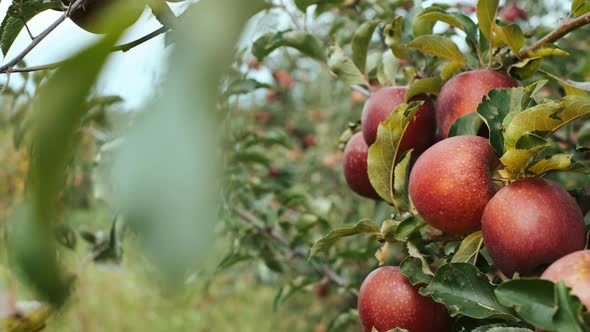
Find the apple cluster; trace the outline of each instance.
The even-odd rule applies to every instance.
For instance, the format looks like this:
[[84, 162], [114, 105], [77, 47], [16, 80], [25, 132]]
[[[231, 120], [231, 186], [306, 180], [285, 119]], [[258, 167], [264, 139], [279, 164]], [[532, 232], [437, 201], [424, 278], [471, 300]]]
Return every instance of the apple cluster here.
[[[409, 195], [416, 210], [429, 225], [447, 233], [464, 235], [481, 229], [486, 247], [497, 268], [508, 278], [517, 273], [526, 276], [538, 276], [555, 282], [562, 278], [586, 306], [590, 307], [590, 252], [584, 249], [586, 240], [583, 216], [573, 197], [558, 185], [542, 178], [520, 179], [506, 185], [499, 173], [503, 165], [487, 139], [488, 132], [480, 129], [479, 136], [462, 136], [448, 137], [453, 122], [460, 117], [476, 111], [482, 99], [491, 89], [518, 87], [517, 82], [503, 73], [490, 70], [473, 70], [456, 75], [444, 85], [437, 99], [435, 108], [428, 96], [423, 95], [410, 99], [423, 101], [415, 116], [408, 125], [399, 145], [399, 154], [412, 148], [418, 157], [412, 166], [409, 178]], [[364, 281], [359, 291], [358, 306], [360, 320], [365, 331], [387, 331], [398, 327], [414, 332], [450, 331], [451, 319], [443, 306], [419, 294], [417, 285], [413, 287], [397, 267], [385, 266], [374, 270]], [[367, 168], [369, 146], [375, 142], [379, 125], [401, 104], [405, 102], [407, 89], [403, 87], [385, 87], [373, 93], [364, 106], [361, 117], [361, 132], [354, 135], [345, 148], [343, 168], [346, 181], [351, 189], [359, 195], [373, 199], [380, 199], [369, 179]]]

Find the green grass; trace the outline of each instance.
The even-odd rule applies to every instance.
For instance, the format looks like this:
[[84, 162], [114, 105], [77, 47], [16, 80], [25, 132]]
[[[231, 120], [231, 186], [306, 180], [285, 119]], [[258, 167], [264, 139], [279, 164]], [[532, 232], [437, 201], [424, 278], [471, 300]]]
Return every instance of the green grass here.
[[[88, 260], [87, 244], [79, 240], [76, 251], [64, 250], [63, 255], [68, 271], [76, 275], [76, 288], [67, 305], [51, 318], [45, 331], [58, 332], [139, 331], [144, 332], [183, 331], [322, 331], [337, 314], [338, 309], [343, 309], [343, 298], [336, 293], [325, 299], [317, 298], [310, 287], [292, 297], [273, 312], [273, 300], [280, 286], [270, 282], [260, 282], [258, 266], [242, 264], [229, 269], [211, 279], [206, 288], [206, 278], [197, 278], [180, 293], [166, 294], [143, 263], [143, 259], [131, 237], [125, 244], [125, 255], [122, 265], [96, 264]], [[97, 210], [90, 212], [79, 211], [69, 215], [69, 223], [78, 227], [83, 225], [90, 229], [104, 228], [107, 215], [104, 211]], [[33, 298], [5, 267], [2, 274], [6, 288], [15, 289], [18, 300], [29, 300]]]

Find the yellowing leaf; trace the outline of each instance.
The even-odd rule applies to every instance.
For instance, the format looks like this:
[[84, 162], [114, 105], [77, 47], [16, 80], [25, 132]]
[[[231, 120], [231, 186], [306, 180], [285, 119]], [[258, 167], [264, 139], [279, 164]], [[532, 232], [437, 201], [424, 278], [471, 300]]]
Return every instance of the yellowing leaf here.
[[555, 171], [569, 171], [571, 170], [579, 172], [585, 172], [583, 165], [577, 163], [572, 160], [573, 155], [569, 154], [556, 154], [549, 158], [538, 161], [528, 168], [526, 171], [527, 174], [537, 176], [548, 172]]
[[407, 101], [416, 96], [422, 94], [429, 94], [438, 95], [444, 83], [439, 77], [433, 77], [427, 78], [419, 79], [413, 82], [409, 87], [406, 93], [406, 99]]
[[461, 243], [459, 248], [453, 257], [451, 261], [453, 263], [469, 263], [475, 265], [477, 261], [477, 257], [483, 243], [483, 237], [481, 231], [476, 231], [465, 238]]
[[435, 35], [424, 35], [415, 39], [407, 45], [408, 47], [416, 49], [424, 53], [429, 54], [456, 62], [460, 64], [466, 64], [466, 59], [457, 46], [452, 40], [447, 37]]
[[524, 34], [521, 29], [517, 24], [512, 24], [508, 25], [499, 25], [495, 31], [500, 39], [509, 46], [509, 47], [514, 54], [518, 54], [519, 50], [524, 46], [525, 41]]
[[395, 56], [400, 59], [406, 59], [409, 57], [407, 47], [402, 40], [403, 18], [404, 17], [398, 16], [389, 24], [384, 28], [383, 34], [385, 37], [385, 42]]
[[395, 203], [394, 179], [394, 175], [395, 162], [398, 158], [398, 148], [405, 130], [423, 102], [414, 102], [410, 104], [401, 104], [391, 113], [386, 121], [381, 123], [378, 128], [376, 142], [369, 147], [368, 164], [368, 173], [371, 183], [380, 197], [390, 203]]
[[481, 31], [488, 40], [489, 40], [492, 33], [493, 26], [495, 25], [495, 21], [499, 5], [499, 0], [479, 0], [477, 4], [476, 13]]

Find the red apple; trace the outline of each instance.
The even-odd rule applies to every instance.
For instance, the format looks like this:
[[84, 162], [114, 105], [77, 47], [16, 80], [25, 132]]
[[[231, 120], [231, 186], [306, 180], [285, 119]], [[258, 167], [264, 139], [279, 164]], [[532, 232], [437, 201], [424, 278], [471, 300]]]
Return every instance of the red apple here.
[[537, 178], [529, 178], [516, 181], [501, 189], [490, 201], [484, 211], [482, 219], [482, 230], [485, 244], [492, 259], [501, 272], [510, 277], [516, 272], [525, 275], [537, 275], [545, 267], [561, 257], [578, 250], [584, 249], [585, 243], [585, 227], [582, 214], [574, 198], [558, 185], [545, 179]]
[[502, 20], [512, 23], [518, 20], [528, 20], [528, 16], [527, 12], [523, 9], [516, 5], [512, 5], [504, 7], [499, 11], [499, 15]]
[[343, 168], [346, 181], [351, 189], [358, 194], [368, 198], [379, 199], [379, 196], [371, 184], [367, 173], [368, 169], [367, 161], [368, 155], [368, 147], [361, 132], [354, 134], [345, 147]]
[[578, 297], [586, 308], [590, 309], [590, 250], [582, 250], [570, 254], [561, 258], [553, 263], [541, 276], [541, 278], [556, 282], [563, 280], [568, 287], [572, 288], [572, 293]]
[[465, 72], [457, 75], [445, 83], [439, 94], [436, 105], [436, 112], [437, 130], [439, 138], [443, 139], [447, 137], [450, 128], [456, 119], [466, 114], [475, 112], [483, 97], [487, 95], [490, 90], [496, 88], [509, 88], [518, 86], [516, 81], [504, 74], [496, 71], [482, 69]]
[[421, 296], [416, 287], [412, 286], [404, 275], [402, 275], [398, 267], [385, 266], [372, 271], [363, 282], [360, 289], [358, 299], [358, 310], [361, 323], [364, 331], [369, 332], [374, 328], [380, 332], [385, 332], [398, 327], [413, 332], [447, 332], [451, 330], [451, 320], [444, 306], [435, 302], [431, 298]]
[[409, 193], [415, 208], [428, 224], [438, 229], [452, 233], [464, 234], [472, 232], [480, 228], [481, 216], [487, 203], [497, 191], [497, 187], [493, 181], [492, 176], [494, 172], [500, 165], [499, 159], [489, 144], [487, 139], [477, 136], [456, 136], [439, 142], [424, 152], [417, 160], [410, 174], [409, 185]]
[[[395, 110], [399, 105], [405, 102], [407, 88], [403, 87], [387, 87], [381, 89], [374, 93], [366, 102], [361, 115], [362, 131], [366, 142], [369, 146], [375, 142], [377, 135], [377, 131], [379, 124], [387, 119], [391, 112]], [[435, 120], [434, 111], [431, 101], [427, 97], [422, 95], [411, 99], [411, 101], [424, 101], [424, 105], [421, 106], [412, 122], [409, 125], [403, 137], [399, 147], [401, 153], [414, 147], [414, 155], [420, 154], [434, 143]]]

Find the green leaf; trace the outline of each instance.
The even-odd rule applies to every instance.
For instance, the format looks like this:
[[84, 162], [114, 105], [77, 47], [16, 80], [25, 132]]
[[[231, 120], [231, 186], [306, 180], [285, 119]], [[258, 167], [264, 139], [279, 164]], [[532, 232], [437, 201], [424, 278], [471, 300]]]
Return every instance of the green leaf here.
[[476, 264], [478, 255], [483, 243], [483, 237], [481, 231], [477, 231], [467, 236], [462, 242], [459, 248], [453, 257], [451, 261], [453, 263], [467, 263], [475, 265]]
[[556, 331], [566, 331], [585, 332], [590, 331], [590, 327], [584, 321], [582, 314], [584, 307], [578, 298], [571, 294], [571, 289], [566, 286], [563, 280], [560, 280], [554, 287], [556, 305], [558, 309], [553, 318], [553, 321]]
[[[25, 277], [40, 295], [53, 304], [59, 306], [63, 304], [68, 294], [70, 283], [62, 273], [56, 256], [57, 252], [54, 246], [54, 240], [48, 225], [59, 216], [58, 203], [65, 184], [66, 171], [77, 145], [76, 135], [83, 118], [88, 111], [86, 100], [101, 71], [112, 48], [123, 32], [124, 27], [120, 25], [112, 27], [111, 32], [69, 59], [61, 66], [39, 88], [32, 104], [33, 127], [28, 184], [28, 195], [31, 199], [31, 210], [26, 219], [21, 221], [20, 230], [31, 238], [13, 249], [13, 254], [20, 258], [15, 261]], [[127, 5], [121, 5], [120, 12], [113, 11], [114, 17], [127, 14]]]
[[406, 276], [412, 285], [425, 284], [429, 284], [432, 279], [432, 275], [425, 273], [422, 268], [422, 262], [419, 258], [411, 257], [407, 257], [400, 263], [400, 270], [402, 274]]
[[452, 316], [462, 315], [478, 319], [491, 318], [497, 318], [512, 321], [516, 321], [513, 310], [499, 303], [494, 294], [494, 287], [489, 281], [486, 275], [480, 272], [474, 265], [466, 263], [450, 263], [440, 267], [429, 286], [421, 289], [420, 293], [425, 296], [431, 296], [436, 302], [443, 303], [447, 308]]
[[418, 37], [423, 35], [432, 34], [432, 30], [436, 22], [439, 21], [446, 23], [453, 27], [463, 30], [463, 23], [455, 16], [445, 13], [443, 9], [439, 7], [435, 6], [430, 7], [425, 9], [415, 17], [412, 25], [414, 37]]
[[232, 81], [226, 90], [224, 94], [225, 96], [245, 94], [252, 92], [257, 89], [265, 88], [266, 89], [271, 88], [271, 86], [267, 84], [259, 82], [253, 79], [237, 79], [239, 80]]
[[410, 212], [411, 208], [410, 205], [411, 205], [408, 192], [408, 183], [410, 171], [412, 153], [412, 149], [403, 154], [400, 158], [400, 160], [394, 168], [393, 189], [396, 194], [392, 197], [394, 205], [396, 206], [399, 212]]
[[396, 86], [396, 75], [398, 71], [400, 62], [394, 55], [392, 52], [384, 52], [381, 57], [381, 61], [377, 64], [377, 78], [380, 84], [386, 86]]
[[533, 330], [527, 328], [511, 326], [506, 324], [491, 324], [489, 325], [481, 326], [471, 331], [472, 332], [533, 332]]
[[379, 20], [372, 20], [364, 23], [358, 28], [353, 37], [352, 42], [352, 46], [353, 54], [352, 58], [354, 63], [363, 74], [365, 71], [366, 62], [369, 45], [374, 32], [376, 28], [381, 21]]
[[405, 59], [409, 58], [408, 50], [407, 45], [403, 43], [402, 37], [403, 21], [403, 17], [398, 16], [389, 24], [384, 28], [383, 34], [385, 37], [385, 42], [395, 56], [400, 59]]
[[525, 59], [524, 59], [519, 62], [514, 64], [509, 67], [508, 71], [509, 75], [519, 80], [523, 80], [527, 79], [531, 77], [535, 74], [541, 63], [542, 59], [541, 57], [530, 57]]
[[408, 104], [401, 104], [391, 113], [386, 121], [381, 123], [378, 128], [376, 142], [369, 147], [368, 162], [368, 173], [370, 181], [378, 194], [386, 201], [390, 203], [395, 203], [394, 174], [396, 161], [399, 159], [398, 148], [406, 129], [423, 102], [419, 101]]
[[283, 47], [288, 47], [293, 48], [310, 57], [322, 62], [326, 62], [326, 55], [324, 45], [321, 40], [309, 33], [303, 31], [293, 30], [288, 30], [275, 33], [268, 33], [262, 36], [255, 41], [252, 47], [252, 52], [258, 60], [262, 60], [272, 52], [278, 48]]
[[412, 215], [401, 222], [395, 229], [394, 235], [394, 239], [400, 241], [407, 241], [410, 236], [420, 230], [427, 223], [418, 215]]
[[463, 14], [459, 13], [452, 14], [460, 21], [463, 26], [463, 29], [466, 35], [466, 40], [468, 44], [473, 46], [477, 45], [478, 41], [478, 29], [476, 24], [467, 16]]
[[416, 49], [426, 54], [430, 54], [442, 58], [447, 59], [462, 64], [466, 64], [466, 59], [457, 46], [450, 38], [436, 35], [424, 35], [415, 39], [407, 45], [408, 47]]
[[327, 250], [331, 246], [338, 240], [343, 237], [346, 237], [359, 234], [376, 235], [380, 235], [381, 233], [380, 227], [373, 221], [368, 219], [364, 219], [353, 226], [348, 226], [336, 228], [332, 230], [321, 239], [314, 244], [310, 251], [310, 257], [317, 255], [319, 252]]
[[357, 85], [370, 86], [366, 79], [362, 72], [357, 68], [351, 59], [345, 56], [342, 50], [339, 46], [334, 46], [331, 51], [331, 55], [328, 61], [328, 65], [333, 73], [341, 80], [345, 83], [349, 85]]
[[409, 87], [406, 93], [406, 101], [408, 101], [412, 98], [418, 95], [423, 94], [427, 94], [438, 95], [444, 83], [439, 77], [432, 77], [430, 78], [426, 78], [415, 80]]
[[526, 321], [538, 327], [549, 329], [553, 328], [552, 318], [554, 311], [554, 286], [550, 281], [537, 279], [530, 279], [526, 279], [508, 280], [497, 287], [495, 293], [499, 302], [506, 306], [514, 308], [518, 315]]
[[483, 35], [489, 40], [492, 33], [493, 25], [494, 27], [499, 4], [499, 0], [479, 0], [477, 4], [476, 13], [478, 20], [480, 29]]
[[456, 119], [450, 128], [448, 137], [458, 136], [463, 135], [477, 135], [483, 123], [481, 116], [477, 113], [470, 113]]
[[574, 0], [571, 7], [571, 12], [574, 13], [574, 16], [577, 17], [589, 12], [590, 12], [590, 1], [588, 0]]
[[506, 43], [514, 54], [518, 54], [519, 50], [523, 47], [525, 43], [525, 39], [524, 34], [521, 29], [519, 25], [515, 24], [511, 24], [507, 25], [503, 24], [499, 24], [497, 27], [496, 32], [499, 38], [505, 43]]
[[41, 12], [51, 9], [60, 9], [62, 5], [59, 0], [44, 1], [42, 0], [23, 0], [19, 1], [13, 1], [13, 2], [8, 9], [7, 14], [0, 25], [0, 47], [4, 55], [6, 55], [13, 43], [28, 21]]
[[505, 150], [504, 145], [504, 129], [511, 121], [511, 117], [527, 108], [531, 101], [531, 97], [548, 81], [538, 81], [526, 87], [522, 87], [505, 89], [493, 89], [488, 93], [488, 97], [484, 97], [476, 112], [481, 115], [489, 129], [490, 144], [499, 156], [503, 155]]
[[421, 263], [421, 269], [423, 274], [430, 275], [430, 276], [434, 275], [426, 259], [422, 253], [420, 251], [414, 242], [410, 241], [407, 241], [406, 244], [408, 250], [408, 254], [410, 258], [411, 257], [418, 259]]

